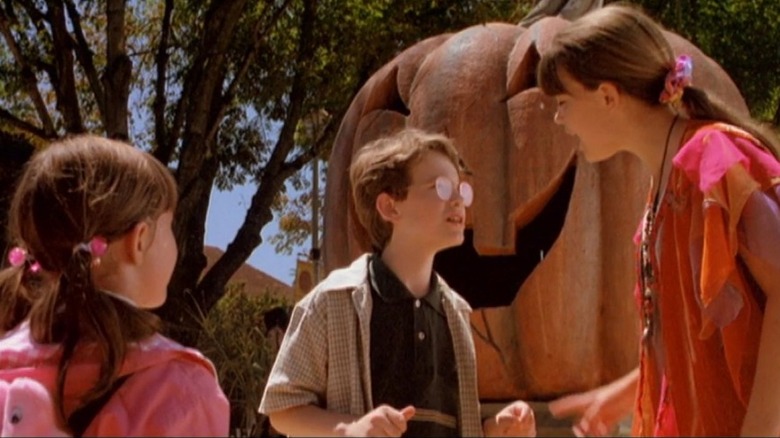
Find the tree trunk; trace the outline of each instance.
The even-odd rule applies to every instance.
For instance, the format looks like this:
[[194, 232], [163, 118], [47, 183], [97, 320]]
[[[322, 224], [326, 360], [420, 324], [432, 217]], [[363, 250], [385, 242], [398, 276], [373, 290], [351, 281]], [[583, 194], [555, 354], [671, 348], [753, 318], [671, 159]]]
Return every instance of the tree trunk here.
[[8, 212], [15, 189], [17, 180], [20, 175], [25, 164], [31, 157], [35, 149], [33, 145], [21, 136], [10, 134], [0, 129], [0, 169], [0, 209], [3, 213], [0, 217], [0, 229], [5, 230], [0, 235], [0, 249], [2, 249], [2, 254], [5, 254], [10, 245], [16, 242], [8, 242], [8, 233], [6, 232], [8, 224]]
[[207, 263], [203, 251], [206, 219], [212, 186], [218, 170], [216, 151], [216, 130], [210, 129], [220, 122], [215, 116], [221, 114], [222, 96], [222, 87], [225, 82], [226, 51], [233, 40], [236, 26], [246, 4], [246, 0], [214, 2], [207, 13], [203, 31], [201, 49], [189, 73], [188, 86], [182, 92], [181, 100], [191, 95], [184, 110], [185, 126], [176, 177], [180, 190], [180, 198], [174, 227], [179, 245], [179, 258], [169, 288], [169, 299], [159, 312], [169, 324], [169, 334], [186, 345], [193, 345], [197, 338], [200, 316], [207, 314], [210, 309], [206, 304], [205, 294], [215, 293], [220, 297], [223, 291], [198, 289], [198, 280]]
[[125, 19], [125, 0], [108, 0], [106, 5], [107, 17], [107, 37], [106, 44], [107, 66], [102, 78], [105, 100], [103, 116], [107, 137], [128, 141], [128, 103], [132, 70], [132, 63], [126, 52]]
[[193, 184], [188, 196], [201, 200], [187, 211], [178, 210], [175, 226], [176, 232], [176, 239], [179, 244], [179, 256], [174, 273], [168, 288], [168, 299], [158, 313], [167, 323], [168, 335], [186, 345], [194, 345], [200, 332], [201, 316], [207, 315], [210, 308], [205, 305], [205, 293], [197, 289], [199, 279], [208, 262], [203, 252], [203, 237], [205, 233], [205, 219], [210, 199], [211, 186], [218, 168], [216, 159], [209, 161], [202, 169], [204, 183]]
[[55, 47], [54, 52], [55, 57], [56, 75], [52, 80], [57, 97], [57, 107], [63, 117], [66, 131], [70, 133], [81, 133], [85, 132], [81, 115], [79, 101], [76, 89], [74, 71], [74, 58], [70, 42], [71, 38], [67, 29], [64, 10], [59, 2], [48, 2], [49, 6], [48, 17], [51, 26], [52, 38]]

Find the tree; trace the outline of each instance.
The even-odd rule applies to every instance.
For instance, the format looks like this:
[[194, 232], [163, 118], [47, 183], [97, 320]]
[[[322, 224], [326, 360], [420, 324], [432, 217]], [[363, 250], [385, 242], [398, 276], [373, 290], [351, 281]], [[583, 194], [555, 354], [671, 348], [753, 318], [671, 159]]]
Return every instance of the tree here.
[[673, 2], [658, 0], [639, 0], [644, 9], [668, 27], [691, 41], [723, 67], [741, 90], [754, 118], [770, 123], [776, 129], [780, 128], [780, 3], [775, 0], [681, 0]]
[[[5, 0], [0, 3], [0, 32], [3, 41], [0, 52], [0, 127], [46, 142], [68, 134], [91, 132], [126, 140], [152, 153], [174, 171], [181, 197], [174, 226], [179, 248], [179, 258], [169, 290], [169, 300], [159, 312], [170, 325], [172, 335], [189, 344], [193, 343], [198, 314], [208, 313], [223, 294], [228, 279], [262, 242], [260, 231], [272, 218], [272, 209], [287, 181], [315, 156], [323, 156], [354, 93], [373, 72], [404, 47], [423, 38], [484, 21], [503, 20], [519, 7], [512, 1], [473, 0], [458, 2], [419, 0], [276, 0], [272, 1], [206, 0]], [[243, 223], [222, 257], [207, 272], [203, 249], [206, 215], [213, 185], [223, 190], [247, 181], [257, 186]], [[322, 127], [305, 142], [297, 142], [295, 135], [307, 114], [326, 114]]]

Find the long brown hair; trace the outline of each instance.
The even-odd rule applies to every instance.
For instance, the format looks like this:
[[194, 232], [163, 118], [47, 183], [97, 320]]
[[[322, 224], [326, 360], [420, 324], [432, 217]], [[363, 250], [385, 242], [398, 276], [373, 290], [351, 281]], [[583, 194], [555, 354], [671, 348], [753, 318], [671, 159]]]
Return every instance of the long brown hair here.
[[[610, 82], [619, 87], [621, 91], [652, 105], [661, 105], [659, 98], [664, 87], [666, 75], [675, 64], [674, 54], [670, 45], [663, 35], [661, 27], [637, 7], [624, 4], [611, 4], [577, 19], [557, 33], [549, 50], [543, 53], [537, 69], [537, 81], [545, 94], [555, 95], [567, 92], [559, 76], [562, 69], [588, 89], [594, 90], [603, 82]], [[720, 121], [739, 127], [750, 133], [766, 146], [777, 156], [780, 149], [780, 143], [775, 135], [748, 117], [739, 115], [701, 89], [689, 85], [684, 89], [681, 105], [691, 119]]]
[[[116, 379], [126, 355], [128, 343], [141, 340], [159, 331], [159, 319], [150, 312], [136, 308], [95, 289], [91, 276], [92, 254], [78, 245], [100, 235], [110, 242], [132, 229], [138, 222], [156, 218], [164, 212], [175, 209], [177, 198], [176, 184], [169, 170], [150, 155], [126, 144], [91, 135], [83, 135], [64, 140], [51, 145], [31, 159], [18, 182], [9, 213], [9, 242], [25, 250], [30, 261], [21, 266], [7, 268], [0, 272], [0, 333], [9, 330], [29, 318], [31, 337], [38, 343], [56, 343], [62, 346], [55, 397], [61, 419], [65, 423], [64, 388], [69, 366], [81, 347], [97, 348], [101, 355], [100, 374], [95, 386], [82, 397], [82, 405], [97, 398], [108, 390]], [[39, 273], [29, 269], [32, 259], [41, 266]]]

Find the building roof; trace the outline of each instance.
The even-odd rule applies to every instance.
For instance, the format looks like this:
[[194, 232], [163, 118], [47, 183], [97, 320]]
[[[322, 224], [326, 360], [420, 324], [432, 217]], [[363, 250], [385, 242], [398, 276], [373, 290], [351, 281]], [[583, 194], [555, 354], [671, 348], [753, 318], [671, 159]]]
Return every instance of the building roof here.
[[[244, 292], [253, 296], [260, 296], [267, 293], [274, 297], [283, 298], [290, 302], [293, 300], [293, 288], [287, 284], [246, 263], [244, 263], [234, 274], [230, 279], [229, 284], [243, 284]], [[210, 269], [218, 259], [225, 252], [217, 247], [209, 246], [204, 246], [204, 253], [207, 258], [207, 265], [206, 270]]]

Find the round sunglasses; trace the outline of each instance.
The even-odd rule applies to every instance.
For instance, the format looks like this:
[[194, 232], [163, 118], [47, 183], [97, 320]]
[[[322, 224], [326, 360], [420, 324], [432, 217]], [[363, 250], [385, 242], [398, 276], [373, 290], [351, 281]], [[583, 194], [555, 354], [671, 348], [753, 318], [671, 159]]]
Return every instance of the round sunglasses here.
[[[435, 185], [437, 196], [444, 201], [448, 201], [452, 200], [454, 193], [454, 185], [453, 181], [445, 177], [441, 176], [436, 178]], [[463, 200], [464, 206], [468, 207], [472, 204], [474, 195], [472, 186], [467, 182], [463, 181], [458, 184], [458, 192]]]

